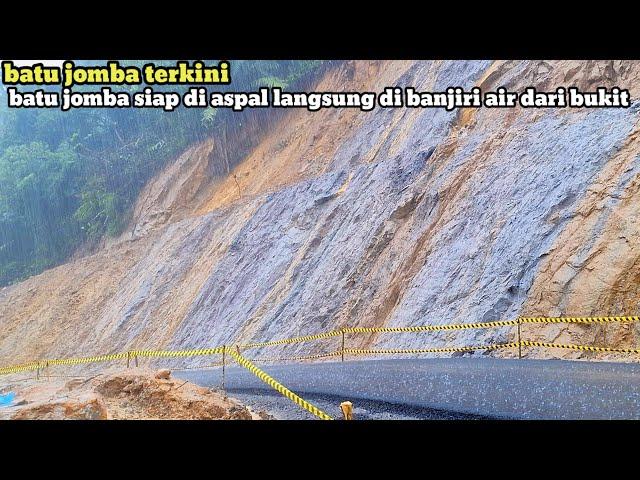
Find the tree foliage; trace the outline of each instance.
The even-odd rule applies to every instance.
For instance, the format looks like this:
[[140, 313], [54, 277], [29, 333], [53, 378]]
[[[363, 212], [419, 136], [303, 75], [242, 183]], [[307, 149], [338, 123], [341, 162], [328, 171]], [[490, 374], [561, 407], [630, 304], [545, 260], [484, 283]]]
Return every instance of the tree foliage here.
[[[171, 113], [156, 109], [77, 109], [64, 112], [51, 109], [7, 109], [4, 89], [0, 91], [0, 286], [25, 278], [64, 261], [81, 245], [118, 234], [126, 224], [131, 207], [144, 184], [169, 160], [190, 144], [211, 135], [227, 138], [242, 127], [242, 114], [214, 109], [194, 109], [180, 108]], [[259, 86], [280, 86], [284, 88], [301, 84], [319, 69], [321, 61], [232, 61], [232, 84], [216, 90], [249, 91]], [[149, 61], [123, 62], [143, 65]], [[167, 65], [175, 62], [155, 61]], [[95, 65], [101, 62], [80, 62]]]

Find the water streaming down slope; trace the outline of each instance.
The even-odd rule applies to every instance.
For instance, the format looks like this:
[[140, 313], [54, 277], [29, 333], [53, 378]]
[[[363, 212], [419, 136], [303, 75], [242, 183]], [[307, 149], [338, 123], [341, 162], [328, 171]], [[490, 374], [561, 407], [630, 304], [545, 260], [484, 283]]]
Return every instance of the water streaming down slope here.
[[[514, 318], [518, 314], [567, 315], [637, 313], [640, 274], [638, 177], [638, 106], [627, 109], [578, 110], [486, 109], [447, 112], [441, 109], [412, 109], [292, 111], [269, 130], [256, 148], [227, 175], [213, 175], [215, 138], [193, 147], [150, 183], [140, 196], [129, 231], [101, 251], [0, 291], [0, 358], [3, 364], [40, 357], [111, 351], [126, 348], [188, 348], [251, 340], [261, 341], [349, 326], [444, 324]], [[450, 86], [521, 89], [530, 85], [544, 91], [568, 84], [591, 90], [600, 85], [628, 87], [637, 98], [640, 64], [635, 62], [437, 62], [349, 62], [328, 72], [316, 89], [378, 91], [389, 85], [412, 86], [419, 90], [443, 91]], [[634, 326], [609, 327], [556, 325], [527, 327], [530, 338], [621, 346], [637, 345], [639, 333]], [[512, 329], [413, 336], [364, 336], [350, 340], [350, 346], [410, 347], [512, 340]], [[293, 346], [279, 348], [291, 354], [335, 348], [335, 341]], [[538, 355], [579, 356], [581, 352], [534, 352]]]

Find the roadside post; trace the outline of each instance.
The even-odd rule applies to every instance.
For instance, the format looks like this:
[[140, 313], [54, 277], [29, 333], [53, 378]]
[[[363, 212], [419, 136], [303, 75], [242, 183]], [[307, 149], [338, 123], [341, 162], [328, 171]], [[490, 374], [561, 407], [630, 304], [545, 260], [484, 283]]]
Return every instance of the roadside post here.
[[344, 418], [344, 420], [353, 420], [353, 405], [350, 401], [345, 401], [340, 404], [340, 405]]
[[223, 345], [222, 348], [222, 385], [221, 385], [223, 392], [225, 389], [225, 373], [226, 353], [226, 345]]
[[521, 332], [521, 319], [522, 318], [518, 317], [517, 324], [518, 344], [518, 358], [522, 360], [522, 351]]

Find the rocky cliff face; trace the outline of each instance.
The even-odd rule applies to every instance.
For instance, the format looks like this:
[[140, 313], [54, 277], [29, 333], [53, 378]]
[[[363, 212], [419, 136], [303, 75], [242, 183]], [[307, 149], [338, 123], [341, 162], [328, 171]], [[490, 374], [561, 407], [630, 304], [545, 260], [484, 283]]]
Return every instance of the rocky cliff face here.
[[[213, 176], [212, 140], [189, 150], [145, 189], [137, 206], [130, 230], [103, 250], [0, 291], [0, 359], [3, 364], [35, 358], [119, 350], [124, 348], [197, 347], [310, 334], [345, 326], [395, 326], [460, 323], [508, 319], [521, 315], [575, 315], [638, 314], [639, 306], [640, 255], [638, 103], [628, 109], [469, 109], [449, 112], [439, 109], [377, 109], [366, 114], [355, 110], [290, 111], [228, 175]], [[348, 62], [327, 73], [316, 89], [381, 91], [386, 86], [412, 86], [419, 90], [443, 91], [450, 86], [550, 90], [562, 85], [586, 89], [615, 85], [630, 89], [634, 100], [640, 92], [640, 62], [437, 61], [433, 62]], [[607, 326], [525, 326], [526, 338], [614, 346], [638, 346], [640, 333], [633, 325]], [[403, 348], [513, 340], [513, 329], [413, 335], [380, 335], [349, 338], [349, 345]], [[292, 345], [268, 352], [269, 356], [335, 350], [335, 339], [311, 345]], [[530, 356], [580, 356], [579, 352], [528, 350]]]

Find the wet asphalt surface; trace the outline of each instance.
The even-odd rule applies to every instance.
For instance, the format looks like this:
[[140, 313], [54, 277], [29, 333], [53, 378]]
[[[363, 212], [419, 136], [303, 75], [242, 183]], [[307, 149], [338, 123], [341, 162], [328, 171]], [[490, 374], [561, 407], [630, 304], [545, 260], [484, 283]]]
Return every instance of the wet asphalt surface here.
[[[488, 418], [484, 417], [420, 407], [416, 407], [379, 401], [362, 399], [355, 399], [353, 409], [354, 420], [470, 420]], [[228, 390], [229, 396], [238, 399], [244, 404], [250, 406], [254, 411], [267, 413], [276, 419], [294, 420], [303, 419], [315, 419], [315, 417], [275, 391], [271, 392], [263, 390], [255, 389], [251, 390]], [[311, 403], [335, 419], [341, 419], [342, 415], [339, 405], [345, 399], [341, 396], [312, 393], [303, 395], [304, 399]]]
[[[340, 417], [339, 402], [346, 400], [353, 402], [355, 417], [362, 419], [471, 419], [494, 418], [521, 419], [640, 419], [640, 364], [551, 360], [515, 360], [484, 358], [449, 358], [445, 359], [402, 359], [281, 365], [258, 365], [281, 383], [335, 418]], [[246, 370], [236, 367], [226, 367], [225, 386], [230, 395], [244, 402], [255, 410], [262, 410], [279, 419], [301, 419], [314, 418], [292, 402], [278, 394]], [[175, 372], [175, 375], [207, 387], [219, 387], [221, 383], [221, 369]]]

